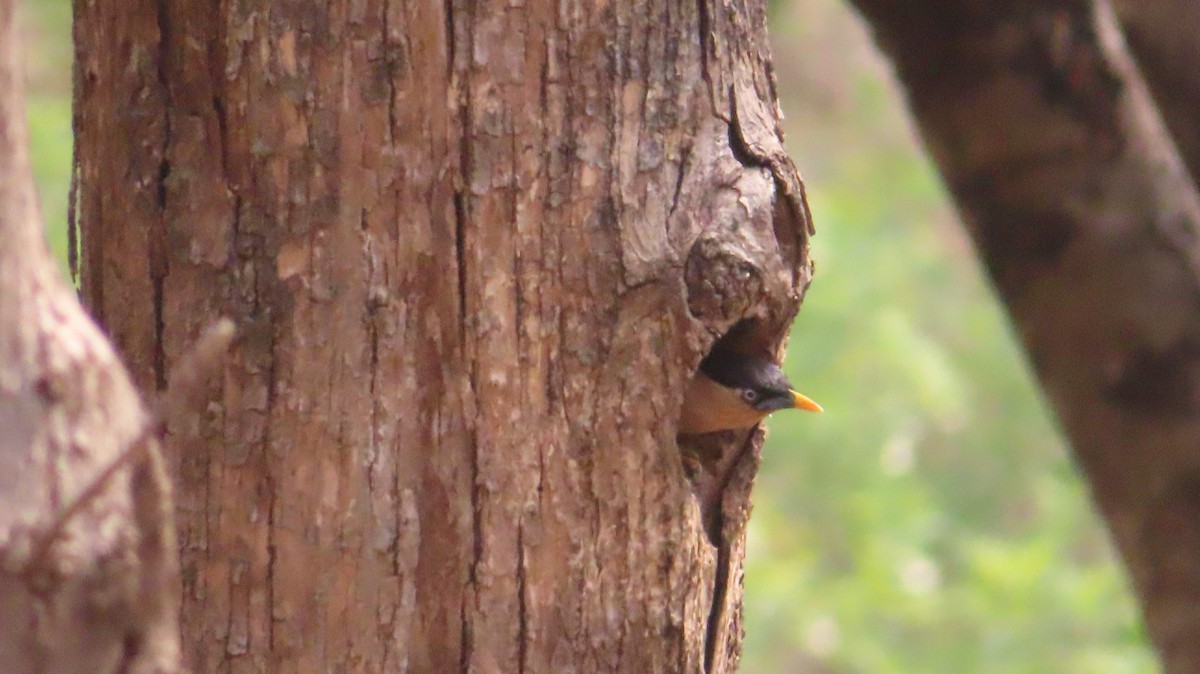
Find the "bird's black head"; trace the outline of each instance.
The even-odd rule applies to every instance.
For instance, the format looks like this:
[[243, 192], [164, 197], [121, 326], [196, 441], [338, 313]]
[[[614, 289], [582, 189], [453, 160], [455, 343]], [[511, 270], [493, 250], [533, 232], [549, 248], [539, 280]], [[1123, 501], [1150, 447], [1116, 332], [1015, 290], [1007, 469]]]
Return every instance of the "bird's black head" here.
[[700, 364], [700, 371], [718, 384], [737, 391], [747, 405], [764, 413], [795, 407], [807, 407], [803, 401], [816, 405], [802, 396], [798, 398], [782, 369], [772, 361], [717, 347]]

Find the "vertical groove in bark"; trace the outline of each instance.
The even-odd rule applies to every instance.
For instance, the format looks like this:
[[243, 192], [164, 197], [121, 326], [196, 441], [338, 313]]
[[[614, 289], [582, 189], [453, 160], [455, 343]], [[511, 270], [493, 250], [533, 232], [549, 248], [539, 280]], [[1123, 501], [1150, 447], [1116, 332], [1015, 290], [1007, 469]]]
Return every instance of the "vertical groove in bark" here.
[[961, 209], [994, 282], [1014, 318], [1043, 388], [1064, 426], [1143, 603], [1148, 630], [1168, 673], [1200, 672], [1200, 643], [1193, 637], [1200, 618], [1200, 538], [1192, 494], [1200, 460], [1200, 430], [1195, 421], [1200, 405], [1200, 198], [1126, 50], [1107, 2], [1015, 3], [997, 6], [949, 0], [902, 4], [856, 0], [896, 65], [923, 134]]
[[[680, 460], [674, 428], [684, 382], [716, 338], [743, 324], [748, 348], [775, 355], [807, 283], [807, 219], [799, 178], [781, 148], [760, 3], [624, 5], [367, 0], [320, 5], [243, 2], [205, 9], [183, 0], [162, 0], [158, 26], [145, 27], [113, 0], [77, 6], [79, 67], [95, 74], [81, 101], [81, 215], [86, 249], [85, 286], [121, 347], [147, 374], [143, 315], [117, 308], [154, 302], [139, 261], [155, 243], [144, 234], [164, 227], [161, 345], [167, 367], [209, 314], [234, 316], [243, 337], [225, 377], [225, 391], [200, 424], [170, 430], [180, 510], [189, 657], [199, 671], [702, 671], [734, 669], [740, 642], [740, 553], [760, 436], [720, 440], [735, 470], [724, 512], [722, 581]], [[170, 166], [145, 183], [164, 197], [158, 210], [108, 209], [103, 194], [139, 195], [148, 158]], [[124, 95], [166, 145], [160, 153], [108, 116]], [[162, 82], [139, 80], [143, 54], [163, 73]], [[140, 139], [111, 148], [103, 135]]]
[[0, 0], [0, 670], [8, 674], [64, 673], [173, 672], [179, 669], [176, 570], [167, 483], [157, 445], [136, 392], [114, 353], [61, 278], [47, 248], [37, 210], [28, 154], [23, 88], [13, 1]]

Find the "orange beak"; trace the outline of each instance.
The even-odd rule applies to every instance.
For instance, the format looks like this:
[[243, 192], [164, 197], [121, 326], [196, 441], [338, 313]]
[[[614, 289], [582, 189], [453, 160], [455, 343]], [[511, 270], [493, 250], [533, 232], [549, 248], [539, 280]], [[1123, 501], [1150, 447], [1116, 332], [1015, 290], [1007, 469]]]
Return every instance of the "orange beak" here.
[[793, 404], [794, 408], [801, 409], [813, 412], [823, 412], [823, 408], [816, 402], [804, 395], [792, 389], [790, 392], [793, 398]]

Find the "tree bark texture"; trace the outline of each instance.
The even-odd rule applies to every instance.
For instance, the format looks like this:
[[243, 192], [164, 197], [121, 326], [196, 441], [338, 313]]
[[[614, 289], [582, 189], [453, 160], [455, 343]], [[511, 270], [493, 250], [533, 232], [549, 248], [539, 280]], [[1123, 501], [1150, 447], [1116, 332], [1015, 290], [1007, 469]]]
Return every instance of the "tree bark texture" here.
[[13, 0], [0, 0], [0, 671], [10, 674], [168, 673], [179, 670], [177, 583], [175, 545], [161, 456], [138, 395], [114, 352], [63, 282], [44, 242], [28, 157], [22, 77]]
[[1196, 112], [1200, 107], [1200, 74], [1190, 64], [1200, 62], [1200, 42], [1195, 39], [1196, 26], [1200, 26], [1200, 4], [1183, 0], [1115, 0], [1114, 6], [1127, 41], [1179, 152], [1194, 181], [1200, 176], [1200, 116]]
[[[730, 672], [740, 648], [740, 581], [744, 528], [762, 434], [742, 433], [683, 445], [702, 460], [683, 460], [675, 429], [685, 382], [715, 339], [776, 356], [810, 278], [807, 213], [799, 176], [783, 151], [761, 2], [642, 3], [331, 0], [197, 2], [186, 0], [76, 2], [79, 189], [84, 295], [145, 387], [160, 387], [187, 342], [217, 313], [233, 317], [241, 333], [220, 394], [200, 421], [170, 427], [167, 454], [178, 480], [185, 655], [198, 672]], [[696, 492], [702, 482], [715, 514], [702, 519]]]
[[[1200, 203], [1194, 181], [1125, 46], [1111, 7], [1104, 1], [974, 3], [951, 0], [909, 3], [856, 0], [895, 66], [925, 140], [955, 198], [993, 280], [1014, 319], [1040, 382], [1064, 427], [1142, 601], [1148, 630], [1168, 673], [1200, 672], [1200, 412]], [[1169, 104], [1160, 109], [1177, 130], [1187, 128]], [[1193, 133], [1179, 144], [1188, 149], [1197, 141]], [[1167, 38], [1158, 48], [1181, 44]]]

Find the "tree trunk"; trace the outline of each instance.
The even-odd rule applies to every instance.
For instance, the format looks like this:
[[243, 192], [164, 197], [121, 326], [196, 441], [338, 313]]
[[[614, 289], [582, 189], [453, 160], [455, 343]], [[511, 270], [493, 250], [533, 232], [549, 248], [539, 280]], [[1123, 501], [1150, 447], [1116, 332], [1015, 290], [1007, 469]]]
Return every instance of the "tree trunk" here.
[[[1169, 673], [1192, 674], [1200, 668], [1200, 373], [1200, 196], [1140, 75], [1129, 56], [1108, 2], [977, 3], [948, 0], [913, 3], [856, 0], [894, 64], [926, 141], [956, 199], [993, 280], [1016, 323], [1037, 375], [1068, 435], [1143, 603], [1148, 630]], [[1178, 43], [1166, 40], [1156, 47], [1166, 52]]]
[[178, 671], [177, 588], [175, 545], [161, 457], [146, 414], [128, 377], [109, 346], [63, 282], [46, 247], [36, 205], [28, 157], [22, 75], [12, 0], [0, 0], [0, 670], [6, 674], [161, 673]]
[[685, 381], [715, 339], [776, 356], [809, 279], [808, 218], [798, 174], [783, 152], [761, 2], [620, 4], [370, 0], [194, 2], [100, 0], [75, 4], [83, 294], [147, 388], [161, 387], [183, 347], [214, 315], [231, 315], [242, 335], [225, 373], [223, 393], [200, 423], [171, 426], [167, 454], [178, 480], [186, 655], [196, 671], [635, 672], [730, 672], [737, 667], [744, 529], [762, 434], [730, 433], [681, 454], [675, 431]]

